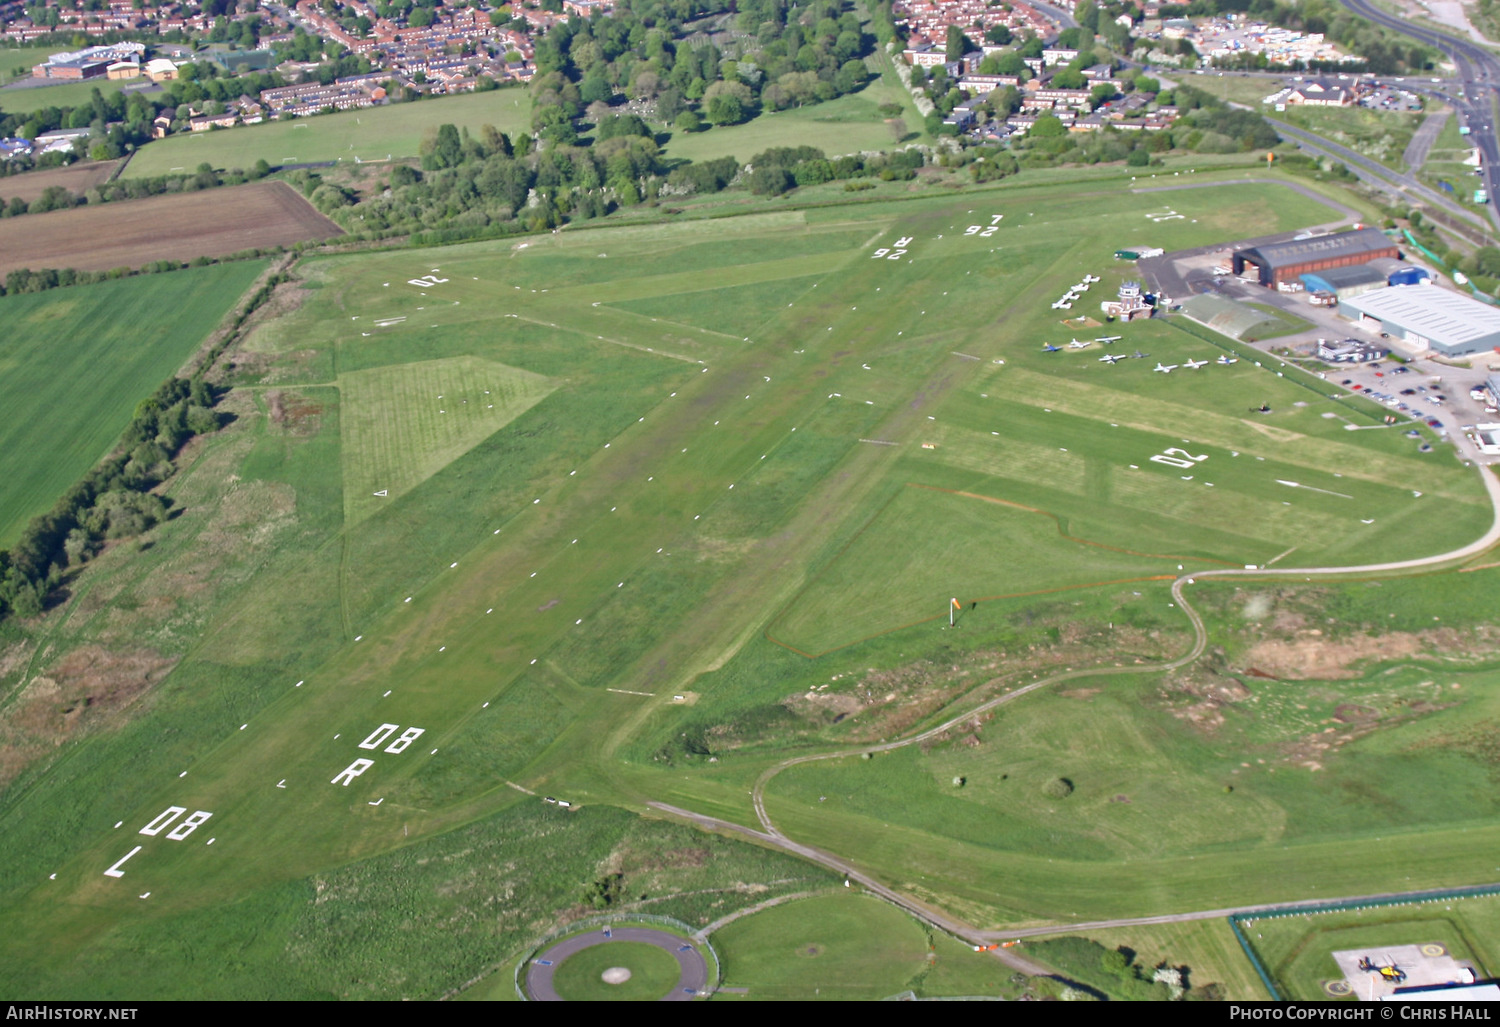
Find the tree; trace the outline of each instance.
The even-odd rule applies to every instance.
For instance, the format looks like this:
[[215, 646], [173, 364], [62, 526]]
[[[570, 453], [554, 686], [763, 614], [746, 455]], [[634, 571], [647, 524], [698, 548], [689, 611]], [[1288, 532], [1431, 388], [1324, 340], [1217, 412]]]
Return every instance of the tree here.
[[947, 33], [945, 58], [950, 63], [960, 60], [965, 54], [978, 48], [968, 38], [958, 26], [949, 25]]
[[1086, 85], [1087, 81], [1079, 70], [1068, 68], [1054, 74], [1051, 83], [1052, 88], [1067, 89], [1083, 89]]
[[[457, 129], [453, 124], [441, 124], [430, 142], [425, 138], [420, 148], [423, 168], [427, 170], [435, 170], [456, 167], [462, 162], [463, 151], [461, 138]], [[552, 111], [557, 108], [547, 108]]]
[[683, 110], [676, 118], [674, 125], [677, 130], [688, 133], [699, 132], [702, 128], [702, 119], [696, 112], [689, 110]]
[[705, 103], [705, 112], [709, 121], [715, 125], [728, 125], [738, 123], [744, 119], [744, 109], [739, 99], [732, 95], [725, 94], [713, 97]]
[[1010, 29], [1003, 25], [994, 25], [986, 31], [984, 37], [987, 42], [993, 45], [1002, 46], [1010, 44], [1014, 38]]
[[783, 167], [771, 166], [758, 166], [753, 170], [748, 179], [749, 188], [755, 195], [781, 195], [793, 186], [794, 180], [790, 172]]

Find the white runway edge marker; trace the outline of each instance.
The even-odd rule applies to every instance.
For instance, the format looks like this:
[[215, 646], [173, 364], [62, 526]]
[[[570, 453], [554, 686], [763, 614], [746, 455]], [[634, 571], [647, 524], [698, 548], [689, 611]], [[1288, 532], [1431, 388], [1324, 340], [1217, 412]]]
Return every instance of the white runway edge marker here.
[[355, 643], [361, 641], [363, 636], [361, 635], [357, 635], [354, 639]]
[[242, 724], [241, 728], [239, 730], [243, 731], [244, 729], [245, 731], [248, 726], [247, 724]]
[[305, 683], [303, 680], [299, 680], [295, 685], [294, 687], [300, 687]]
[[490, 608], [486, 610], [486, 614], [490, 614], [493, 612], [493, 608]]
[[383, 695], [383, 697], [387, 697], [391, 694], [393, 690], [387, 690]]
[[187, 775], [187, 771], [184, 771], [179, 774], [179, 778], [183, 778]]
[[114, 826], [115, 830], [119, 828], [123, 825], [123, 821], [118, 821]]

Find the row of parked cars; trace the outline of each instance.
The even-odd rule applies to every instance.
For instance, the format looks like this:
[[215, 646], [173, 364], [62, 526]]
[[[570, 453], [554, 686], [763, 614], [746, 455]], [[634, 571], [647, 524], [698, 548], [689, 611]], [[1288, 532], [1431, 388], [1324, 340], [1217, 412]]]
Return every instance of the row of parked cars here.
[[[1440, 430], [1444, 429], [1443, 423], [1435, 417], [1425, 417], [1421, 408], [1415, 405], [1422, 399], [1439, 406], [1447, 402], [1447, 396], [1424, 385], [1400, 389], [1396, 395], [1344, 379], [1341, 384], [1370, 398], [1425, 422], [1432, 428]], [[1386, 376], [1379, 363], [1368, 365], [1378, 378]], [[1409, 373], [1409, 368], [1397, 365], [1390, 373], [1394, 376]]]

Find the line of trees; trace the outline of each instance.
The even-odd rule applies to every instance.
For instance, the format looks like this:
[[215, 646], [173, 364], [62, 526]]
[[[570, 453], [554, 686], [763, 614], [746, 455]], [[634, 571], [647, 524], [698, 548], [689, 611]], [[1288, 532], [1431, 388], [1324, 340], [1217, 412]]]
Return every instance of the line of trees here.
[[29, 203], [20, 197], [12, 197], [8, 204], [0, 198], [0, 218], [43, 213], [86, 204], [91, 205], [179, 192], [191, 192], [226, 185], [236, 185], [259, 180], [272, 173], [270, 167], [263, 158], [249, 171], [235, 169], [220, 173], [205, 161], [191, 174], [169, 175], [115, 180], [91, 187], [84, 193], [75, 193], [61, 186], [49, 186], [35, 199]]
[[213, 409], [219, 397], [201, 377], [188, 380], [173, 377], [139, 405], [115, 452], [65, 493], [50, 512], [33, 519], [13, 546], [0, 552], [0, 615], [34, 616], [41, 612], [50, 593], [63, 583], [67, 570], [86, 563], [109, 542], [135, 537], [168, 518], [171, 502], [151, 490], [174, 472], [173, 459], [192, 436], [217, 431], [222, 419]]

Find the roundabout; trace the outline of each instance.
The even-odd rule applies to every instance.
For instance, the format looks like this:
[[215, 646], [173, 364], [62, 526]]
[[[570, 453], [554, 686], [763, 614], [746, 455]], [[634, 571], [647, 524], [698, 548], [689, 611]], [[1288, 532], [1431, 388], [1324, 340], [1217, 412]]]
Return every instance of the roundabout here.
[[530, 999], [539, 1001], [586, 1000], [627, 1000], [688, 1001], [706, 992], [708, 969], [701, 951], [684, 938], [661, 930], [642, 927], [605, 927], [563, 939], [534, 956], [526, 970], [526, 993]]

